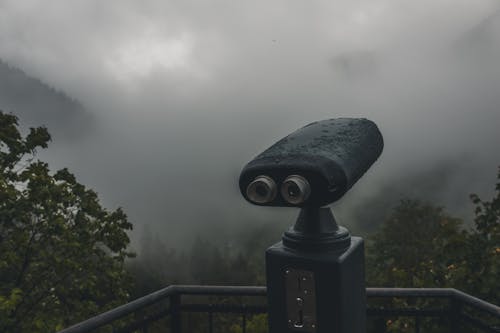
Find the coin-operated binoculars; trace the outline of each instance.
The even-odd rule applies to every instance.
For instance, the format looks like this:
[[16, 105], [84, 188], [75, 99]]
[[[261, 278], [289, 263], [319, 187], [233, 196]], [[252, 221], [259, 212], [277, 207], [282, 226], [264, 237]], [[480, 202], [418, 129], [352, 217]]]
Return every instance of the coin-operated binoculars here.
[[346, 228], [338, 226], [330, 209], [321, 207], [340, 199], [369, 168], [381, 154], [383, 147], [383, 138], [376, 125], [367, 119], [340, 118], [311, 123], [282, 139], [252, 160], [243, 168], [239, 181], [240, 190], [245, 199], [254, 204], [264, 206], [299, 207], [301, 210], [295, 225], [283, 234], [282, 241], [266, 250], [266, 267], [270, 333], [300, 332], [313, 333], [351, 333], [366, 332], [366, 302], [364, 276], [364, 247], [362, 237], [351, 237]]

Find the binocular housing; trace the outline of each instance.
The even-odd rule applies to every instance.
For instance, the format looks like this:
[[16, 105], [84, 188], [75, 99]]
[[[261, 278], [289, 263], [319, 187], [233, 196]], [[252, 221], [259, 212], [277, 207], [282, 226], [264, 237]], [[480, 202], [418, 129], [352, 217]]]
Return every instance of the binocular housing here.
[[306, 207], [319, 207], [334, 202], [343, 196], [370, 167], [377, 160], [383, 149], [383, 138], [376, 124], [369, 120], [357, 118], [338, 118], [314, 122], [301, 128], [280, 140], [248, 163], [242, 170], [239, 181], [240, 190], [245, 199], [254, 204], [265, 206]]

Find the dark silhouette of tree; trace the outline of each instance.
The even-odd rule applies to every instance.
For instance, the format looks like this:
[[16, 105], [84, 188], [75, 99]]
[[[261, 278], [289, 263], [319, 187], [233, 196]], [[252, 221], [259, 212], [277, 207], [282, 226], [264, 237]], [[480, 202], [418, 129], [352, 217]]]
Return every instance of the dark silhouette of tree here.
[[[500, 274], [500, 168], [499, 171], [495, 197], [490, 201], [484, 201], [474, 194], [470, 196], [476, 207], [473, 228], [466, 229], [461, 220], [451, 217], [438, 207], [415, 200], [404, 200], [396, 207], [379, 232], [369, 240], [367, 250], [367, 273], [368, 285], [392, 287], [448, 287], [455, 288], [495, 304], [500, 303], [500, 291], [498, 287], [498, 278]], [[386, 327], [386, 323], [381, 323], [384, 330], [392, 332], [411, 332], [414, 328], [414, 322], [401, 317]], [[411, 301], [394, 299], [387, 301], [397, 306], [429, 307], [429, 300]], [[426, 329], [431, 332], [438, 331], [434, 323], [429, 322]]]
[[25, 137], [19, 132], [17, 116], [0, 112], [0, 332], [52, 332], [125, 302], [128, 298], [130, 279], [124, 268], [124, 260], [133, 255], [126, 250], [130, 240], [126, 232], [133, 228], [122, 210], [109, 211], [102, 207], [96, 193], [76, 181], [75, 177], [65, 168], [54, 173], [49, 170], [48, 164], [36, 159], [36, 148], [46, 148], [51, 137], [45, 128], [31, 128]]
[[413, 200], [403, 200], [375, 236], [370, 239], [367, 251], [368, 264], [367, 269], [368, 282], [372, 285], [394, 287], [452, 287], [497, 304], [500, 302], [500, 292], [498, 288], [498, 277], [500, 273], [500, 168], [499, 171], [495, 197], [490, 201], [481, 200], [477, 195], [471, 194], [471, 200], [476, 205], [474, 224], [472, 228], [466, 229], [461, 220], [451, 217], [440, 208], [427, 203]]
[[452, 217], [445, 213], [442, 208], [416, 200], [403, 200], [393, 211], [390, 217], [386, 220], [378, 233], [370, 240], [367, 255], [368, 261], [367, 274], [369, 283], [373, 285], [393, 287], [443, 287], [448, 284], [444, 274], [446, 267], [454, 261], [453, 257], [447, 258], [449, 254], [454, 252], [458, 245], [466, 241], [460, 229], [462, 221]]

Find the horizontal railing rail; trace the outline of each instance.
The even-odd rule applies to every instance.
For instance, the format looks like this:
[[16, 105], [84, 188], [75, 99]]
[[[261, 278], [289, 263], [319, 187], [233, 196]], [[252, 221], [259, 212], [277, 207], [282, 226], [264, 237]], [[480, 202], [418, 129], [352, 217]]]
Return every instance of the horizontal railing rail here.
[[[265, 303], [256, 305], [242, 304], [221, 304], [204, 301], [203, 303], [182, 303], [182, 296], [227, 297], [263, 297], [267, 296], [265, 287], [251, 286], [218, 286], [172, 285], [137, 299], [62, 330], [58, 333], [84, 333], [91, 332], [101, 327], [112, 324], [132, 314], [138, 313], [146, 308], [167, 300], [170, 306], [157, 312], [147, 314], [142, 316], [126, 326], [119, 329], [114, 329], [114, 332], [132, 332], [138, 330], [147, 331], [147, 327], [153, 322], [170, 317], [170, 330], [174, 333], [181, 332], [181, 313], [208, 313], [209, 332], [213, 332], [213, 313], [230, 313], [242, 315], [241, 321], [242, 331], [246, 331], [247, 315], [261, 314], [268, 312]], [[459, 332], [460, 325], [467, 325], [486, 332], [500, 332], [500, 307], [452, 288], [366, 288], [367, 299], [396, 299], [401, 298], [410, 299], [414, 298], [425, 299], [443, 299], [449, 301], [449, 306], [436, 308], [405, 307], [401, 308], [389, 307], [368, 307], [367, 312], [368, 317], [392, 318], [397, 317], [412, 317], [415, 321], [415, 332], [420, 333], [421, 319], [433, 317], [448, 318], [450, 332]], [[486, 322], [465, 311], [467, 307], [474, 311], [489, 315], [496, 323]]]
[[209, 286], [187, 285], [172, 285], [147, 295], [103, 313], [58, 332], [61, 333], [79, 333], [90, 332], [102, 326], [106, 325], [144, 308], [151, 305], [174, 296], [185, 295], [223, 296], [266, 296], [266, 287], [256, 287], [244, 286], [240, 287], [232, 286]]
[[453, 299], [464, 304], [472, 306], [479, 310], [487, 312], [495, 316], [500, 317], [500, 307], [455, 289], [451, 288], [367, 288], [367, 297], [393, 298], [406, 297], [431, 298], [446, 298]]

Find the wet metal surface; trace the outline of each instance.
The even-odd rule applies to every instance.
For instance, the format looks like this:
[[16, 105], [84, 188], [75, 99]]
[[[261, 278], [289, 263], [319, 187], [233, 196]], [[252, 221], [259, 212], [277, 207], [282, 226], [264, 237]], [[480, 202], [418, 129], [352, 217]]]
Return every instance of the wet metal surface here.
[[[312, 185], [311, 199], [302, 205], [324, 205], [339, 199], [370, 167], [377, 160], [383, 149], [383, 138], [375, 123], [369, 120], [361, 118], [338, 118], [314, 122], [297, 130], [276, 143], [259, 155], [245, 166], [240, 177], [240, 187], [243, 193], [246, 187], [256, 176], [263, 174], [273, 178], [279, 187], [285, 178], [294, 173], [305, 177]], [[278, 196], [275, 201], [267, 204], [275, 206], [293, 206]]]

